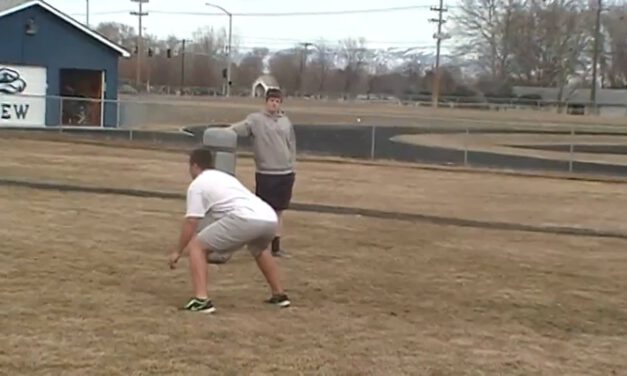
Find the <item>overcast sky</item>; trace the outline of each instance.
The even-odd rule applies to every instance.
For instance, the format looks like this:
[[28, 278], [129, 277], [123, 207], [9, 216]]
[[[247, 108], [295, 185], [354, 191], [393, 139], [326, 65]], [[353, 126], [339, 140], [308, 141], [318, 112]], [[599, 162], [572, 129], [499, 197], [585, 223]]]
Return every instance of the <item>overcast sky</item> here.
[[[331, 44], [348, 37], [365, 37], [369, 47], [429, 47], [435, 44], [433, 37], [436, 25], [428, 22], [428, 18], [437, 17], [437, 13], [430, 11], [428, 7], [437, 5], [436, 0], [389, 0], [385, 1], [363, 0], [320, 0], [314, 1], [292, 0], [213, 0], [214, 3], [223, 6], [231, 13], [310, 12], [375, 9], [414, 6], [423, 6], [419, 9], [364, 14], [321, 16], [261, 17], [257, 16], [233, 16], [233, 34], [238, 36], [242, 49], [263, 45], [276, 49], [290, 47], [299, 42], [316, 41], [323, 38]], [[150, 15], [144, 19], [145, 32], [162, 37], [174, 34], [181, 38], [190, 37], [195, 29], [205, 26], [211, 26], [217, 29], [228, 27], [228, 18], [224, 15], [204, 15], [164, 14], [159, 12], [219, 13], [219, 10], [205, 6], [206, 0], [151, 0], [145, 7]], [[128, 13], [138, 5], [130, 0], [90, 0], [90, 21], [91, 25], [106, 21], [114, 21], [129, 24], [137, 28], [137, 18]], [[79, 20], [85, 23], [86, 0], [46, 0], [52, 5]], [[447, 1], [444, 5], [453, 6], [455, 1]]]

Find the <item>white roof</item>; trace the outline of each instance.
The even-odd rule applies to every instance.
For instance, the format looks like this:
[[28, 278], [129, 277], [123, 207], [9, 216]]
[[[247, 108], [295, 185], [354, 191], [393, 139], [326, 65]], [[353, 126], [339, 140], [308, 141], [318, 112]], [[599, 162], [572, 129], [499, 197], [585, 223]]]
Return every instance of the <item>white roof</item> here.
[[129, 57], [132, 55], [127, 50], [113, 42], [81, 23], [64, 13], [53, 7], [44, 1], [40, 0], [33, 0], [31, 1], [17, 1], [15, 6], [4, 9], [0, 6], [0, 18], [20, 11], [36, 5], [45, 9], [66, 22], [72, 25], [81, 31], [118, 52], [124, 57]]
[[278, 81], [273, 75], [265, 74], [260, 76], [256, 79], [256, 80], [254, 84], [255, 86], [261, 83], [262, 84], [267, 87], [275, 88], [279, 88], [280, 87]]

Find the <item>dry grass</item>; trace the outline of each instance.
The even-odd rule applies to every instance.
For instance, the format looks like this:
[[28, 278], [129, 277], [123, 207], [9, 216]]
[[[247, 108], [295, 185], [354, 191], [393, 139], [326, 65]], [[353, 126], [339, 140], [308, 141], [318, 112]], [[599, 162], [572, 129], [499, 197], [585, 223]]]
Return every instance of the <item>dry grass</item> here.
[[[299, 124], [344, 124], [385, 126], [390, 125], [402, 126], [501, 127], [546, 128], [554, 127], [561, 128], [574, 126], [580, 129], [623, 129], [627, 124], [625, 118], [578, 116], [560, 114], [544, 111], [524, 110], [491, 111], [425, 107], [403, 106], [393, 103], [381, 103], [322, 101], [294, 99], [290, 98], [285, 102], [285, 109], [293, 122]], [[185, 98], [161, 96], [130, 97], [126, 96], [122, 98], [133, 115], [129, 120], [131, 126], [146, 128], [172, 128], [191, 124], [228, 123], [242, 120], [250, 112], [259, 110], [263, 102], [255, 99], [245, 98]]]
[[[621, 375], [627, 368], [627, 276], [627, 241], [470, 229], [374, 219], [288, 212], [286, 243], [294, 257], [280, 260], [288, 291], [296, 304], [290, 310], [278, 311], [260, 303], [268, 295], [263, 280], [246, 253], [238, 254], [228, 265], [211, 268], [211, 294], [219, 310], [215, 317], [200, 317], [176, 311], [190, 293], [185, 261], [173, 272], [167, 269], [165, 254], [175, 242], [183, 206], [181, 201], [63, 193], [0, 187], [0, 273], [3, 279], [1, 316], [0, 373], [34, 375], [54, 374], [73, 375], [181, 375], [204, 374], [233, 375], [286, 375], [309, 374], [344, 375]], [[624, 186], [495, 176], [356, 167], [310, 163], [301, 165], [296, 200], [364, 206], [537, 223], [553, 218], [561, 222], [621, 228], [625, 226]], [[0, 175], [37, 179], [49, 178], [86, 184], [180, 191], [185, 187], [184, 156], [150, 151], [137, 151], [69, 144], [2, 140]], [[240, 173], [250, 185], [250, 164], [246, 161]], [[557, 209], [567, 202], [575, 211]]]
[[[295, 201], [350, 206], [453, 217], [541, 225], [562, 225], [627, 232], [627, 191], [624, 184], [608, 184], [597, 182], [572, 182], [555, 179], [530, 178], [485, 174], [433, 171], [403, 168], [312, 162], [299, 162]], [[189, 178], [185, 166], [186, 154], [55, 142], [6, 139], [0, 141], [0, 148], [5, 156], [0, 162], [1, 176], [30, 177], [88, 185], [165, 191], [183, 193]], [[253, 187], [254, 170], [251, 159], [239, 159], [237, 175], [248, 187]]]

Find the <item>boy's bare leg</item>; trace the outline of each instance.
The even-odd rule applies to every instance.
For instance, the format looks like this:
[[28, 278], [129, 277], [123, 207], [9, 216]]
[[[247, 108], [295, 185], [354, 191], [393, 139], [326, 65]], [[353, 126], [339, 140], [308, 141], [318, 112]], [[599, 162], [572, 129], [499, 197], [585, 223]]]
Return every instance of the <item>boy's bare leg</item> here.
[[208, 273], [208, 267], [205, 249], [203, 247], [196, 237], [188, 244], [189, 254], [189, 265], [195, 297], [199, 299], [208, 299], [207, 283]]
[[278, 266], [274, 259], [274, 258], [270, 251], [266, 249], [261, 254], [256, 257], [256, 261], [260, 270], [261, 270], [270, 286], [272, 293], [272, 297], [268, 300], [266, 302], [282, 308], [290, 307], [291, 303], [287, 295], [286, 295], [280, 282]]
[[276, 211], [276, 214], [278, 218], [277, 230], [276, 231], [276, 236], [279, 237], [281, 236], [283, 227], [283, 211]]
[[276, 231], [275, 236], [272, 242], [272, 255], [276, 257], [284, 257], [288, 254], [282, 249], [280, 244], [281, 236], [283, 229], [283, 211], [275, 211], [278, 218], [278, 222]]
[[273, 295], [285, 294], [280, 280], [278, 265], [272, 256], [269, 250], [265, 250], [256, 257], [256, 261], [259, 268], [263, 274], [267, 281], [271, 289]]

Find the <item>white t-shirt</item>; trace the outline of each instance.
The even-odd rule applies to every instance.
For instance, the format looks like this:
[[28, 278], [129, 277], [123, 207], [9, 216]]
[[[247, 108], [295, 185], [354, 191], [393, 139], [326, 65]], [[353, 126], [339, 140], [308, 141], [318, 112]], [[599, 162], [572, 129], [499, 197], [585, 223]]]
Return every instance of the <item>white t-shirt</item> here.
[[276, 212], [265, 202], [249, 190], [234, 176], [218, 170], [205, 170], [191, 182], [187, 191], [187, 204], [186, 217], [202, 218], [208, 215], [217, 220], [229, 214], [234, 214], [243, 218], [277, 222]]

